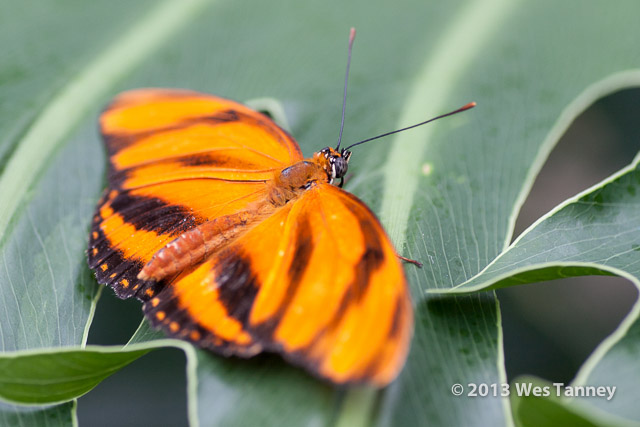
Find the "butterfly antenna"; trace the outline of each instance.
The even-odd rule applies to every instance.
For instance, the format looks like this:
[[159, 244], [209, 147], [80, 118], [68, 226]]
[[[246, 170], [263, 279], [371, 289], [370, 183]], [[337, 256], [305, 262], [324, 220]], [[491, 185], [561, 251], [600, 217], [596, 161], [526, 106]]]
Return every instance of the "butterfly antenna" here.
[[343, 133], [344, 124], [345, 118], [346, 100], [347, 92], [347, 86], [350, 66], [352, 49], [353, 43], [355, 38], [356, 32], [355, 28], [351, 27], [350, 31], [348, 49], [348, 55], [346, 71], [343, 96], [342, 111], [340, 130], [339, 135], [338, 142], [336, 147], [336, 151], [338, 151], [340, 146]]
[[357, 142], [345, 148], [344, 150], [348, 150], [353, 147], [364, 143], [384, 137], [420, 126], [442, 118], [456, 114], [467, 110], [472, 108], [476, 106], [476, 102], [471, 102], [454, 111], [444, 114], [438, 116], [417, 124], [393, 131], [389, 132], [373, 137]]

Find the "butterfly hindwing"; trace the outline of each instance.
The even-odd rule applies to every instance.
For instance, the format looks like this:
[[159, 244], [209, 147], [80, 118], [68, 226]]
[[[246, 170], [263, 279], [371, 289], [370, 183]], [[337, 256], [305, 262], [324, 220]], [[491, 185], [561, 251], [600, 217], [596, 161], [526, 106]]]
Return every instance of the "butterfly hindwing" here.
[[[281, 350], [286, 358], [338, 383], [367, 382], [380, 385], [386, 384], [395, 377], [405, 360], [412, 331], [412, 308], [403, 269], [388, 237], [371, 211], [356, 197], [330, 184], [321, 184], [306, 192], [294, 206], [287, 225], [291, 237], [288, 262], [268, 282], [272, 288], [258, 295], [251, 316], [252, 327], [269, 326], [266, 330], [275, 348]], [[272, 292], [275, 287], [287, 289], [280, 295]]]
[[[412, 327], [412, 310], [403, 271], [390, 242], [376, 218], [364, 204], [353, 196], [329, 184], [319, 184], [263, 221], [227, 247], [192, 271], [184, 273], [156, 297], [145, 304], [145, 311], [150, 320], [171, 335], [189, 339], [190, 330], [199, 330], [197, 344], [224, 354], [250, 355], [262, 350], [280, 352], [287, 359], [337, 383], [369, 382], [382, 385], [394, 378], [406, 358]], [[168, 313], [164, 306], [174, 308]]]
[[266, 117], [238, 103], [221, 98], [183, 90], [141, 89], [121, 94], [109, 105], [99, 120], [109, 156], [109, 185], [99, 203], [94, 217], [88, 252], [90, 267], [94, 269], [99, 282], [111, 286], [121, 298], [135, 296], [146, 301], [167, 283], [144, 282], [137, 279], [138, 274], [155, 253], [181, 234], [207, 221], [234, 214], [265, 197], [266, 181], [272, 178], [274, 171], [302, 158], [299, 148], [291, 137]]

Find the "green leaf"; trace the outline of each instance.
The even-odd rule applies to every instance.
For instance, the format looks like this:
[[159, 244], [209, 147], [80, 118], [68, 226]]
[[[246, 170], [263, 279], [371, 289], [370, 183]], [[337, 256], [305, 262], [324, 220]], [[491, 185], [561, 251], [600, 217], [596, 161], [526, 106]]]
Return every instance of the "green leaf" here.
[[104, 347], [99, 347], [95, 349], [89, 347], [76, 350], [71, 349], [36, 352], [27, 352], [5, 353], [0, 361], [0, 398], [22, 404], [48, 404], [68, 401], [84, 394], [100, 383], [104, 379], [149, 351], [147, 350], [134, 350], [130, 348], [125, 352], [119, 347], [112, 348]]
[[564, 202], [539, 220], [514, 241], [512, 245], [493, 261], [480, 274], [453, 288], [449, 292], [468, 292], [481, 289], [492, 289], [550, 279], [593, 274], [614, 274], [628, 278], [637, 285], [640, 285], [640, 219], [637, 209], [640, 204], [640, 171], [637, 158], [632, 165], [575, 197]]
[[[0, 269], [0, 321], [1, 363], [20, 358], [20, 350], [32, 351], [85, 371], [98, 360], [103, 373], [119, 368], [129, 352], [167, 346], [181, 347], [187, 357], [189, 420], [193, 425], [278, 424], [396, 425], [429, 423], [445, 425], [508, 425], [513, 421], [505, 399], [456, 397], [449, 392], [453, 383], [505, 383], [499, 310], [494, 293], [440, 297], [427, 294], [427, 290], [448, 289], [483, 276], [506, 255], [517, 212], [546, 156], [573, 118], [598, 97], [627, 86], [640, 84], [637, 17], [640, 5], [631, 0], [611, 4], [578, 0], [517, 3], [504, 0], [429, 2], [409, 0], [402, 4], [355, 2], [253, 2], [250, 8], [237, 2], [169, 1], [160, 2], [78, 1], [49, 9], [5, 6], [0, 17], [0, 35], [19, 48], [1, 52], [0, 92], [9, 107], [0, 109]], [[307, 155], [335, 141], [338, 125], [348, 27], [357, 27], [344, 142], [350, 142], [411, 124], [475, 100], [476, 110], [357, 149], [351, 161], [352, 179], [346, 187], [377, 212], [401, 254], [424, 262], [424, 269], [407, 266], [416, 312], [415, 334], [406, 368], [395, 383], [383, 391], [335, 389], [269, 355], [249, 361], [219, 358], [177, 341], [163, 339], [143, 326], [123, 353], [83, 349], [98, 288], [85, 267], [84, 251], [88, 224], [101, 188], [105, 159], [94, 127], [99, 108], [122, 89], [151, 86], [188, 88], [241, 100], [265, 97], [281, 100], [293, 133]], [[636, 330], [629, 319], [586, 365], [579, 378], [604, 381], [617, 362], [629, 369], [638, 354]], [[622, 273], [600, 263], [579, 264], [548, 264], [537, 276], [550, 279], [565, 274]], [[88, 378], [71, 394], [62, 375], [57, 383], [69, 399], [95, 386], [96, 377]], [[618, 401], [612, 411], [638, 420], [630, 405]], [[73, 419], [73, 403], [46, 410], [67, 411], [69, 424]], [[39, 401], [59, 402], [52, 388], [50, 395], [41, 390]], [[625, 384], [621, 367], [618, 385], [631, 387], [634, 375]], [[46, 21], [52, 37], [40, 31]], [[42, 378], [54, 378], [53, 366]], [[17, 16], [21, 25], [5, 24]], [[525, 272], [513, 269], [509, 278]]]
[[638, 302], [632, 311], [614, 333], [605, 341], [599, 347], [585, 363], [573, 383], [577, 385], [606, 386], [616, 386], [616, 396], [610, 401], [605, 401], [598, 399], [589, 399], [588, 403], [592, 406], [608, 413], [636, 421], [640, 419], [636, 396], [637, 385], [640, 378], [640, 369], [637, 362], [640, 351], [640, 321], [638, 321]]

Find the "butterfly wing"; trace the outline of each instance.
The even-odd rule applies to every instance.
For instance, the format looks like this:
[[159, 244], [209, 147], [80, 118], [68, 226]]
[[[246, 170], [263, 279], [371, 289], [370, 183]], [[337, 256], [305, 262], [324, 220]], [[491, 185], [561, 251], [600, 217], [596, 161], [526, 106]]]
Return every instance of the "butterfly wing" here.
[[266, 181], [272, 178], [273, 172], [303, 158], [298, 146], [288, 134], [263, 115], [232, 101], [191, 91], [159, 89], [144, 89], [122, 93], [110, 104], [100, 117], [101, 131], [109, 154], [108, 185], [95, 212], [88, 250], [89, 263], [100, 283], [110, 285], [122, 299], [133, 296], [146, 301], [167, 283], [138, 281], [138, 273], [157, 251], [181, 234], [207, 221], [241, 211], [249, 204], [264, 198]]
[[170, 335], [189, 339], [201, 346], [225, 354], [250, 355], [264, 350], [282, 353], [286, 359], [336, 383], [369, 383], [383, 387], [395, 377], [405, 362], [412, 331], [412, 309], [405, 276], [392, 244], [372, 212], [357, 198], [329, 184], [320, 184], [307, 191], [299, 200], [288, 204], [201, 265], [183, 274], [143, 307], [152, 324], [161, 326]]

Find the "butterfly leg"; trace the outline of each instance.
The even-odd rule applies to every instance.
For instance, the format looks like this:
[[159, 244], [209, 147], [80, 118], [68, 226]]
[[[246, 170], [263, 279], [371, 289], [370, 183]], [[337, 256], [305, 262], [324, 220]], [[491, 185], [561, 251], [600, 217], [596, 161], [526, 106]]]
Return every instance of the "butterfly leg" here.
[[406, 262], [411, 263], [415, 265], [420, 268], [422, 268], [423, 264], [420, 262], [416, 260], [404, 257], [400, 255], [397, 255], [400, 259]]

